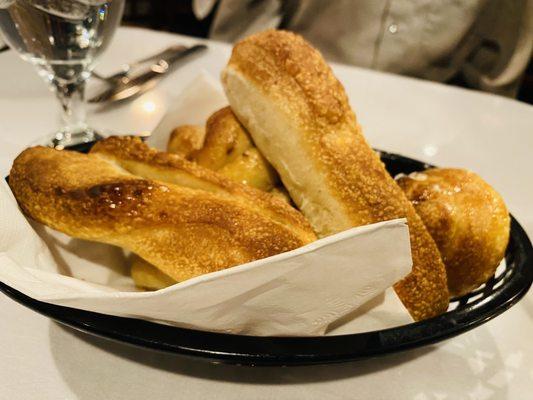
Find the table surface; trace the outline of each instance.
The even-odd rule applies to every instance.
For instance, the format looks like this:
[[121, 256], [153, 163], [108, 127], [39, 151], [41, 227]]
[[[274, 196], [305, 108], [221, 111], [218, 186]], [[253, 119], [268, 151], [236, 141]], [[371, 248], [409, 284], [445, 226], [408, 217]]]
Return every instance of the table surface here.
[[[527, 399], [533, 389], [533, 291], [518, 304], [494, 320], [470, 332], [436, 345], [372, 360], [342, 364], [310, 367], [258, 368], [222, 365], [141, 349], [95, 337], [61, 326], [0, 295], [0, 344], [0, 399], [42, 399], [223, 398], [286, 399], [388, 398], [431, 399]], [[344, 85], [367, 138], [373, 146], [443, 166], [465, 167], [476, 171], [501, 192], [513, 214], [533, 236], [533, 172], [530, 156], [533, 145], [533, 107], [508, 99], [428, 82], [334, 64], [335, 72]], [[59, 120], [56, 101], [32, 68], [11, 51], [0, 54], [0, 71], [3, 77], [0, 92], [0, 170], [6, 174], [14, 157], [29, 143], [53, 131]], [[129, 133], [151, 130], [184, 87], [202, 69], [218, 77], [232, 49], [227, 45], [209, 41], [209, 51], [165, 79], [155, 90], [127, 104], [90, 110], [90, 123], [106, 132]], [[173, 43], [194, 42], [191, 38], [137, 29], [121, 28], [96, 70], [105, 72]]]

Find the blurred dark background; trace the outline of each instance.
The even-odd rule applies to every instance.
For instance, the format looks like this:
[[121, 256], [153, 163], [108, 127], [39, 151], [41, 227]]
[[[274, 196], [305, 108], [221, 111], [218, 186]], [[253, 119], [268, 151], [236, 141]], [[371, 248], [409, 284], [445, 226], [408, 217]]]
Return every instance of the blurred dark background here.
[[192, 10], [192, 0], [127, 0], [123, 19], [123, 23], [129, 25], [145, 27], [157, 30], [161, 30], [199, 37], [207, 37], [209, 29], [214, 15], [216, 11], [216, 6], [211, 12], [208, 17], [201, 21], [197, 20]]
[[[216, 6], [205, 19], [199, 21], [195, 16], [192, 10], [192, 0], [127, 0], [123, 23], [127, 25], [143, 27], [156, 30], [160, 30], [172, 32], [204, 38], [208, 36], [210, 26], [216, 11]], [[533, 105], [533, 62], [530, 61], [522, 81], [517, 97], [520, 100]], [[461, 85], [461, 81], [454, 81], [453, 84]]]

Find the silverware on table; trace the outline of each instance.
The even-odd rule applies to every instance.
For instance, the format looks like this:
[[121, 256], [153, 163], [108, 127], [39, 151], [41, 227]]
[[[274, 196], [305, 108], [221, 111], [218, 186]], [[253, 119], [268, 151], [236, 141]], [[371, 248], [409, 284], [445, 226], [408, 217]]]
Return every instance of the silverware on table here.
[[121, 70], [111, 75], [105, 76], [100, 74], [95, 71], [92, 72], [91, 76], [106, 83], [110, 85], [116, 84], [118, 80], [128, 75], [132, 75], [141, 68], [146, 66], [147, 63], [153, 63], [171, 56], [175, 54], [179, 53], [188, 48], [183, 45], [172, 45], [152, 55], [136, 61], [132, 63], [123, 65]]
[[[124, 72], [120, 72], [107, 77], [98, 76], [110, 84], [110, 86], [88, 100], [91, 103], [97, 103], [109, 101], [121, 101], [141, 94], [154, 87], [161, 78], [175, 67], [182, 61], [184, 61], [191, 55], [208, 48], [204, 45], [195, 45], [190, 47], [185, 47], [179, 48], [175, 46], [164, 51], [158, 54], [137, 62]], [[154, 61], [151, 65], [137, 73], [127, 73], [133, 69], [138, 70], [138, 66], [145, 63], [150, 60]]]

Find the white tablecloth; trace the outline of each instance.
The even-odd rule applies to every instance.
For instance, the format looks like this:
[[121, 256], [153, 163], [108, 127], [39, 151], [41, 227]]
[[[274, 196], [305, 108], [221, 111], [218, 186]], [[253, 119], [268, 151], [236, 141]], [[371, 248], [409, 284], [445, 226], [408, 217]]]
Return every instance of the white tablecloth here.
[[[530, 399], [533, 388], [533, 292], [517, 305], [494, 320], [470, 332], [436, 345], [377, 359], [336, 365], [286, 368], [253, 368], [213, 364], [137, 348], [87, 335], [59, 325], [0, 294], [0, 399], [158, 399], [162, 398], [219, 399], [405, 399]], [[343, 66], [335, 66], [335, 71], [345, 86], [366, 135], [373, 146], [445, 166], [467, 167], [479, 173], [502, 193], [513, 213], [533, 236], [533, 171], [531, 155], [533, 148], [533, 107], [511, 100], [431, 83]], [[0, 54], [0, 170], [5, 176], [14, 157], [30, 142], [52, 131], [58, 119], [56, 101], [29, 65], [10, 51]], [[209, 51], [168, 78], [152, 92], [124, 106], [91, 111], [91, 120], [95, 126], [115, 132], [127, 133], [151, 130], [187, 80], [203, 69], [217, 76], [229, 56], [230, 46], [211, 42]], [[119, 64], [139, 58], [171, 43], [192, 41], [186, 37], [126, 28], [119, 30], [112, 45], [101, 61], [100, 71], [110, 71]]]

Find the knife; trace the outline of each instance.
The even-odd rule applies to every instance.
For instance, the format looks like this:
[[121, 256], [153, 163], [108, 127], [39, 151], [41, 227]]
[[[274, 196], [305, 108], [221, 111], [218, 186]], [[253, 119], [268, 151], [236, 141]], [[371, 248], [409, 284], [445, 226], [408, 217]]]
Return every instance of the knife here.
[[108, 84], [115, 85], [126, 76], [133, 76], [141, 71], [145, 71], [148, 63], [154, 64], [153, 63], [173, 55], [173, 54], [181, 52], [187, 48], [185, 45], [172, 45], [154, 54], [129, 64], [123, 65], [119, 71], [110, 75], [105, 76], [100, 74], [93, 70], [91, 76]]
[[141, 94], [153, 88], [162, 77], [172, 70], [176, 66], [193, 54], [208, 48], [204, 45], [194, 45], [179, 52], [175, 52], [171, 55], [167, 57], [161, 57], [157, 62], [153, 64], [145, 71], [133, 76], [125, 76], [115, 85], [107, 89], [88, 100], [89, 103], [99, 103], [109, 101], [121, 101]]

